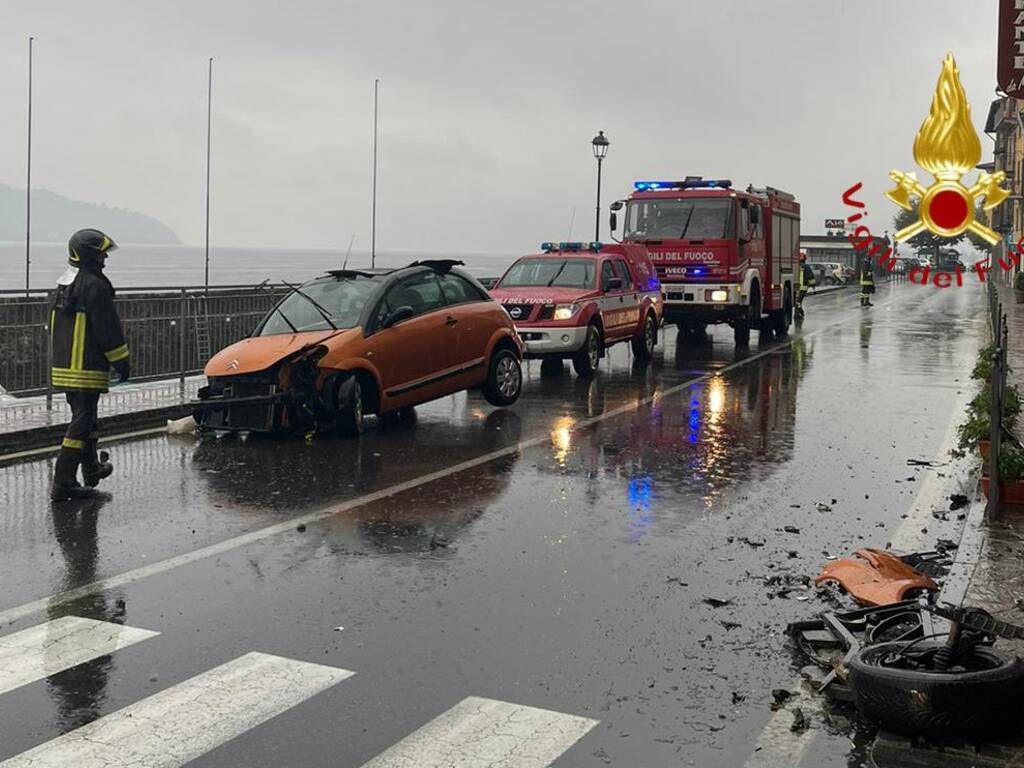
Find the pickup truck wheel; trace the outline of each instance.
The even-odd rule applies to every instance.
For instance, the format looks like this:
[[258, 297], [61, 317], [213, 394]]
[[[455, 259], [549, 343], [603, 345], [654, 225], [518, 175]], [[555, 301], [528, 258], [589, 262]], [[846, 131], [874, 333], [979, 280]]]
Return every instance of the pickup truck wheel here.
[[657, 333], [656, 322], [653, 314], [648, 313], [645, 319], [642, 331], [639, 335], [633, 337], [631, 344], [635, 359], [645, 361], [649, 359], [653, 356]]
[[519, 359], [510, 349], [501, 348], [494, 353], [491, 359], [487, 378], [482, 390], [485, 398], [490, 404], [499, 407], [506, 407], [512, 405], [519, 397], [522, 386], [522, 371]]
[[342, 382], [338, 388], [339, 398], [336, 419], [336, 426], [340, 435], [347, 437], [357, 437], [362, 433], [364, 424], [364, 408], [362, 386], [358, 376], [353, 376], [351, 388], [347, 386], [347, 382]]
[[590, 324], [587, 333], [583, 347], [573, 356], [573, 366], [578, 376], [592, 376], [597, 370], [601, 354], [602, 345], [601, 332], [595, 324]]

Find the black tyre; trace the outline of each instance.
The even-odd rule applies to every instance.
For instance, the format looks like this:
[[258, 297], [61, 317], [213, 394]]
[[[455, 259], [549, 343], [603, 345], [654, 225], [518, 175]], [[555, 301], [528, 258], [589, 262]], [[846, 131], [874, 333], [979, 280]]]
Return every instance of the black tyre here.
[[[849, 666], [849, 682], [859, 712], [866, 718], [879, 722], [885, 729], [907, 735], [922, 735], [936, 737], [964, 736], [975, 740], [982, 736], [1008, 732], [1018, 727], [1024, 710], [1024, 662], [986, 647], [974, 647], [969, 665], [970, 672], [941, 672], [899, 667], [892, 659], [896, 652], [908, 645], [904, 642], [876, 644], [863, 649], [852, 660]], [[926, 660], [944, 645], [941, 641], [915, 643], [909, 653]]]
[[346, 437], [357, 437], [363, 432], [364, 424], [364, 411], [363, 388], [358, 376], [353, 376], [339, 384], [336, 395], [337, 401], [336, 426], [339, 434]]
[[597, 371], [603, 344], [599, 328], [592, 323], [588, 328], [586, 337], [583, 347], [573, 356], [572, 360], [574, 369], [579, 376], [591, 376]]
[[561, 375], [564, 371], [563, 360], [559, 357], [543, 357], [541, 363], [541, 375], [544, 377], [553, 377]]
[[736, 345], [741, 346], [745, 346], [749, 344], [750, 334], [751, 328], [760, 328], [761, 316], [761, 301], [759, 283], [753, 282], [751, 289], [751, 294], [747, 316], [736, 321], [734, 327], [734, 340]]
[[506, 348], [501, 348], [494, 353], [490, 362], [487, 378], [482, 390], [485, 398], [490, 404], [499, 407], [505, 407], [514, 403], [519, 397], [522, 387], [522, 370], [520, 361], [514, 352]]
[[648, 360], [653, 356], [657, 335], [657, 327], [654, 315], [652, 313], [648, 313], [645, 319], [642, 332], [633, 338], [631, 342], [632, 349], [635, 359], [643, 361]]

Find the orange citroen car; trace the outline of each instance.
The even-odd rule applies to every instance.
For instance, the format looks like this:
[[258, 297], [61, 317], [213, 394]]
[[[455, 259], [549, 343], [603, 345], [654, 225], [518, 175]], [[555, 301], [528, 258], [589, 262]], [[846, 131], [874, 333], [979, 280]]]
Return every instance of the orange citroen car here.
[[367, 414], [387, 415], [465, 389], [480, 388], [489, 403], [503, 408], [517, 401], [522, 387], [522, 344], [508, 315], [475, 279], [457, 268], [457, 261], [424, 261], [396, 270], [336, 270], [294, 289], [267, 314], [250, 337], [223, 349], [205, 365], [207, 381], [194, 405], [194, 416], [201, 429], [276, 433], [293, 432], [307, 434], [332, 426], [344, 435], [359, 435]]

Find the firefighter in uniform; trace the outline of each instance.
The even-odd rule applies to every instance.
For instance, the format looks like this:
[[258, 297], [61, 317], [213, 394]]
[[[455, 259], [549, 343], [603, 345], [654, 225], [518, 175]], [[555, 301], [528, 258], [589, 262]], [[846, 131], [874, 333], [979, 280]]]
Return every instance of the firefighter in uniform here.
[[870, 257], [865, 257], [861, 263], [859, 279], [860, 291], [860, 306], [873, 307], [869, 297], [875, 293], [875, 287], [872, 264]]
[[797, 299], [795, 310], [797, 320], [802, 320], [805, 315], [803, 307], [803, 302], [805, 297], [812, 287], [816, 286], [816, 278], [813, 271], [806, 263], [806, 253], [801, 252], [799, 258], [799, 275]]
[[[51, 380], [54, 388], [65, 392], [72, 416], [56, 460], [51, 496], [56, 501], [93, 496], [99, 481], [111, 474], [114, 468], [98, 450], [98, 425], [97, 408], [100, 395], [108, 391], [110, 369], [114, 368], [123, 382], [130, 376], [129, 353], [114, 302], [114, 288], [103, 273], [107, 255], [117, 247], [111, 238], [93, 228], [75, 232], [69, 241], [69, 269], [59, 278], [51, 315]], [[79, 484], [76, 473], [81, 465], [84, 486]]]

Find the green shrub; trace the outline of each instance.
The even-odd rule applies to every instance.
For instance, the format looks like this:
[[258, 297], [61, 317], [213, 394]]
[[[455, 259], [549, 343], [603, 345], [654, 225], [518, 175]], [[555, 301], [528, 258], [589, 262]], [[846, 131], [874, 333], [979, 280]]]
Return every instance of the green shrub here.
[[1018, 481], [1024, 479], [1024, 450], [1012, 443], [1004, 443], [1001, 447], [999, 459], [999, 463], [1000, 482]]
[[1014, 277], [1013, 288], [1016, 290], [1024, 290], [1024, 271], [1018, 271]]
[[989, 382], [991, 378], [992, 364], [992, 357], [995, 353], [995, 349], [994, 345], [989, 345], [981, 350], [977, 361], [971, 373], [971, 378], [985, 382]]
[[975, 414], [973, 413], [969, 415], [967, 420], [958, 427], [958, 443], [960, 450], [972, 448], [979, 440], [987, 440], [990, 436], [990, 421], [987, 413], [983, 414]]
[[[1003, 398], [1002, 421], [1008, 425], [1013, 425], [1021, 412], [1021, 401], [1019, 389], [1016, 385], [1008, 385]], [[971, 402], [968, 408], [968, 414], [983, 415], [987, 419], [991, 410], [991, 387], [984, 387]]]

